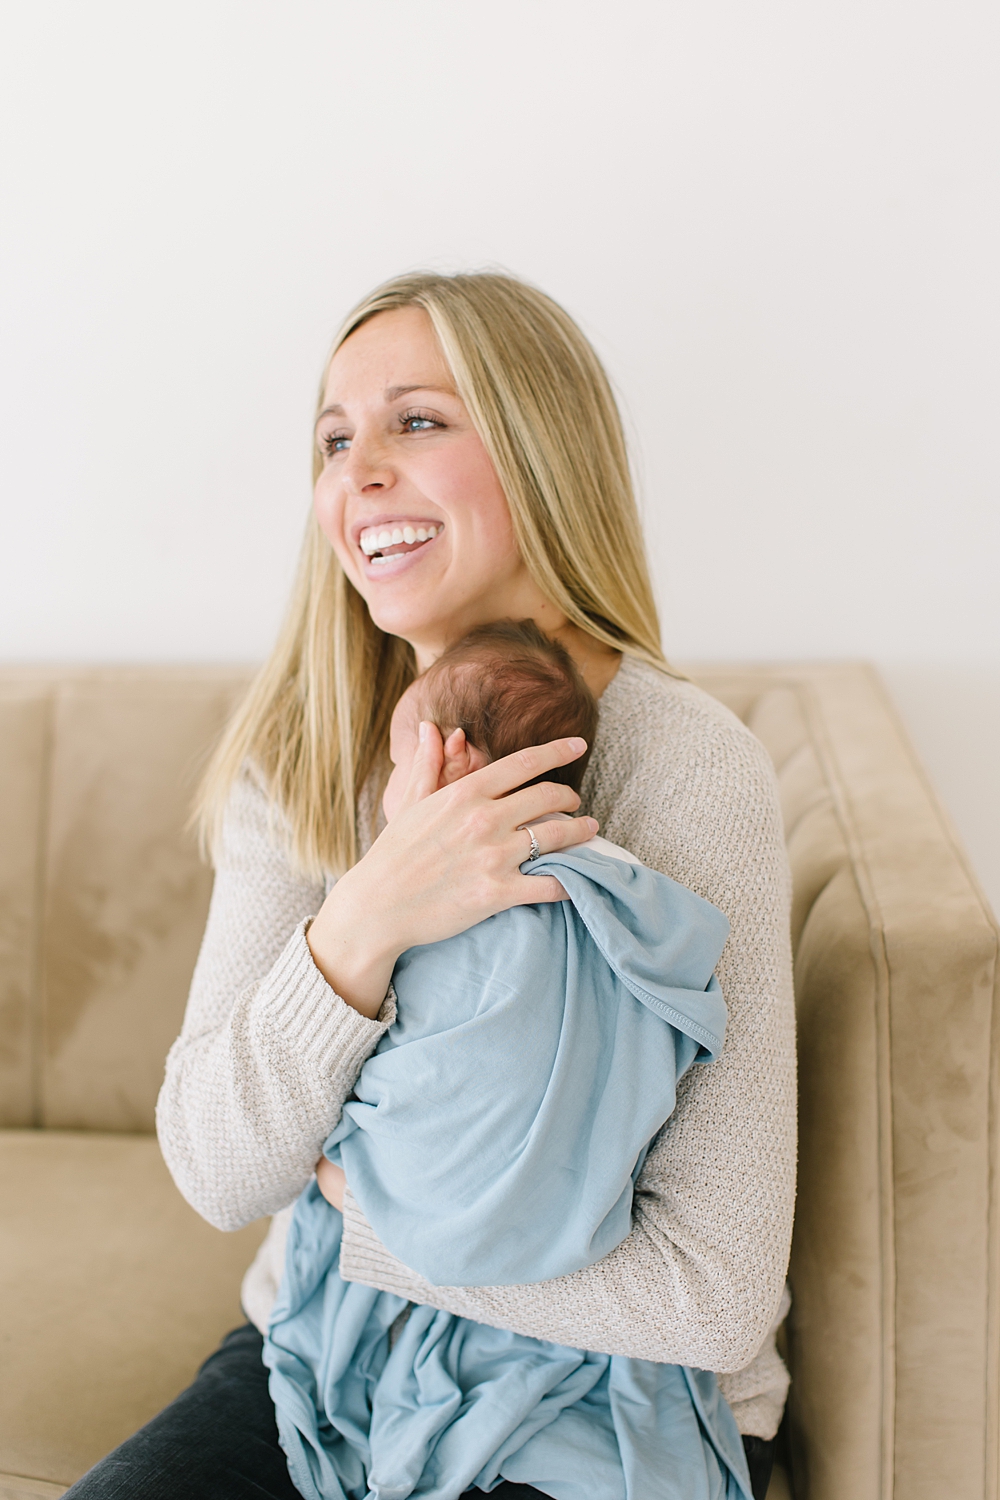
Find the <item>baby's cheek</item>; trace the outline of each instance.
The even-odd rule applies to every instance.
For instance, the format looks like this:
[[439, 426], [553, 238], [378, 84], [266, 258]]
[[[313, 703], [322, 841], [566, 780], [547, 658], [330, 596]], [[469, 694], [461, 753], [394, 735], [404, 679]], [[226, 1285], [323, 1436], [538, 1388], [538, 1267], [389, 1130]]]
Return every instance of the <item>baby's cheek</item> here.
[[391, 819], [397, 809], [402, 796], [404, 788], [398, 765], [391, 773], [385, 788], [382, 801], [383, 811], [387, 821]]

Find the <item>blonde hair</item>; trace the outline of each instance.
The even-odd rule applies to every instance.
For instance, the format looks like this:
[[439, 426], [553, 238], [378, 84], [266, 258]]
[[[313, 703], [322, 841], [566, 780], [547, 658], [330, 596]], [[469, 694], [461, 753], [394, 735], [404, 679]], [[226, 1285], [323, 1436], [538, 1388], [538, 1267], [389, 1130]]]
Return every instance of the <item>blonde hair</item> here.
[[[320, 388], [320, 410], [330, 361], [350, 334], [380, 312], [414, 306], [427, 312], [466, 408], [495, 466], [526, 567], [543, 594], [576, 626], [609, 646], [667, 671], [619, 414], [606, 374], [591, 346], [571, 318], [544, 293], [507, 275], [414, 273], [395, 278], [374, 291], [349, 314], [336, 336]], [[274, 649], [223, 736], [204, 777], [195, 816], [209, 849], [217, 839], [228, 794], [243, 765], [250, 762], [285, 820], [293, 859], [312, 876], [346, 871], [358, 858], [357, 802], [366, 781], [387, 764], [389, 719], [396, 702], [416, 674], [412, 647], [377, 628], [313, 516], [309, 518], [293, 593]], [[314, 452], [314, 480], [323, 465], [319, 451]]]

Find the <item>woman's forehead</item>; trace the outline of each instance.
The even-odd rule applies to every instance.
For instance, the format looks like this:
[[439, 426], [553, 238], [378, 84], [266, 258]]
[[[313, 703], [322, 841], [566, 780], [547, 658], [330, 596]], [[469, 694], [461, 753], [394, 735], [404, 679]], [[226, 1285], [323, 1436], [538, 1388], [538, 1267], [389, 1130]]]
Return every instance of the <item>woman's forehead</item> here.
[[454, 382], [428, 315], [420, 308], [408, 307], [377, 313], [346, 339], [332, 358], [325, 387], [324, 406], [335, 406], [358, 386], [392, 401], [412, 390], [435, 389], [454, 394]]

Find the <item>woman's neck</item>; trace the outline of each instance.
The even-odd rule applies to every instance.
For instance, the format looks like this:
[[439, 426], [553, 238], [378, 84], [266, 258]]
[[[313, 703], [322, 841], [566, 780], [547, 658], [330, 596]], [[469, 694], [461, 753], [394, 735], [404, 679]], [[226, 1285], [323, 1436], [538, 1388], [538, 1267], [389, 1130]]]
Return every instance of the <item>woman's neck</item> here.
[[595, 698], [599, 699], [618, 671], [622, 660], [622, 653], [606, 645], [578, 627], [567, 622], [563, 627], [552, 632], [553, 637], [563, 645], [572, 657], [586, 684]]

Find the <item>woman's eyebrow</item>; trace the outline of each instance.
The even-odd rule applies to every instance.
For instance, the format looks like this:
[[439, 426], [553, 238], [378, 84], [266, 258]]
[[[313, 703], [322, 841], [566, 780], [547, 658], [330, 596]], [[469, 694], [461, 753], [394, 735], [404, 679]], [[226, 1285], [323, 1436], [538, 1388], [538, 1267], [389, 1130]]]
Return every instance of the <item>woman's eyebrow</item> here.
[[409, 385], [400, 385], [387, 388], [385, 392], [385, 397], [388, 402], [397, 400], [402, 396], [414, 392], [424, 390], [453, 396], [455, 392], [451, 387], [443, 387], [428, 383], [418, 383]]
[[[456, 394], [453, 388], [437, 386], [425, 383], [419, 383], [410, 385], [399, 385], [387, 388], [383, 395], [387, 403], [391, 403], [408, 394], [418, 391], [434, 392], [451, 396]], [[328, 415], [341, 416], [345, 415], [344, 407], [339, 404], [333, 404], [324, 408], [317, 417], [317, 423]]]

